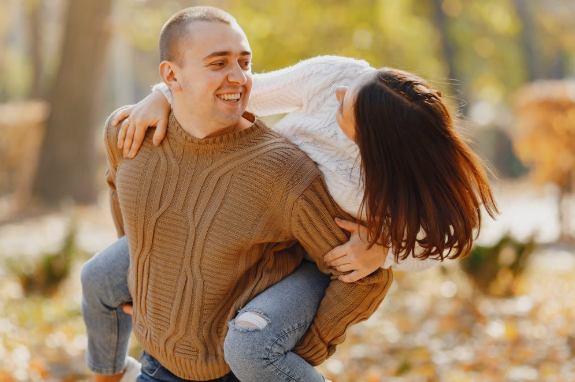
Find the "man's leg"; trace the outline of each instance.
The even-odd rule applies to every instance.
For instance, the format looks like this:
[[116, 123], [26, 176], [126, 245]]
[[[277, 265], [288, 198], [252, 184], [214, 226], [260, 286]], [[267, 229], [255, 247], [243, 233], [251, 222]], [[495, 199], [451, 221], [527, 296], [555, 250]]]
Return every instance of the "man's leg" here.
[[305, 261], [291, 275], [263, 292], [250, 301], [230, 323], [224, 346], [225, 357], [233, 372], [242, 382], [287, 381], [325, 382], [323, 376], [312, 366], [299, 356], [290, 352], [306, 331], [313, 320], [330, 280], [328, 276], [320, 272], [313, 263]]
[[124, 237], [93, 257], [83, 266], [81, 275], [83, 299], [82, 304], [82, 314], [87, 329], [88, 341], [86, 360], [88, 368], [95, 373], [93, 381], [119, 381], [127, 365], [126, 360], [128, 343], [132, 328], [132, 317], [122, 311], [122, 303], [132, 301], [127, 283], [127, 274], [130, 262], [128, 245]]

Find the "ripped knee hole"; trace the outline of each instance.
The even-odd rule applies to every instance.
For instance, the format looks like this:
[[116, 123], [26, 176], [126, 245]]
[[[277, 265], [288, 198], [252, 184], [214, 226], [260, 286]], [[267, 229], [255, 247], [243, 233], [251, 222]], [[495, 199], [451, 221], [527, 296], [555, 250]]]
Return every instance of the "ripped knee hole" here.
[[242, 313], [236, 318], [235, 323], [236, 327], [247, 328], [253, 328], [262, 329], [266, 327], [269, 322], [264, 318], [262, 314], [255, 312], [248, 311]]

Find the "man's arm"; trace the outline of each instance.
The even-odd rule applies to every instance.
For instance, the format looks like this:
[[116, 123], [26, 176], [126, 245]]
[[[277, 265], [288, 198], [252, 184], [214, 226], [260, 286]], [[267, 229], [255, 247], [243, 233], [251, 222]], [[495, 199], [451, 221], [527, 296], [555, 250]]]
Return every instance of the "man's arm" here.
[[313, 365], [319, 365], [335, 352], [335, 347], [344, 341], [347, 328], [354, 324], [365, 320], [373, 314], [380, 304], [388, 291], [392, 281], [392, 272], [388, 269], [380, 269], [368, 276], [353, 283], [345, 283], [335, 278], [342, 273], [328, 267], [323, 258], [325, 254], [334, 247], [347, 241], [347, 235], [335, 224], [334, 217], [350, 220], [350, 216], [343, 212], [330, 196], [322, 177], [318, 175], [296, 202], [291, 220], [294, 234], [300, 243], [314, 260], [322, 272], [333, 275], [332, 280], [321, 303], [315, 318], [309, 329], [293, 350], [297, 354]]
[[109, 189], [109, 196], [112, 215], [117, 232], [118, 237], [121, 237], [125, 235], [120, 207], [116, 187], [116, 174], [118, 166], [122, 158], [122, 150], [117, 147], [117, 141], [119, 126], [112, 126], [112, 122], [116, 114], [122, 110], [120, 108], [110, 116], [106, 122], [104, 129], [104, 138], [107, 160], [106, 178]]

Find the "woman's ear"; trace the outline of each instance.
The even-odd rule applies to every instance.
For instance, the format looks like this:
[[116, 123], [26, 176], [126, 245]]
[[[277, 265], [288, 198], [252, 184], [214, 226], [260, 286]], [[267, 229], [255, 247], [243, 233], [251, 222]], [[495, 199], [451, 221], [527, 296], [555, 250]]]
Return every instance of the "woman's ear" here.
[[176, 71], [177, 69], [173, 63], [168, 61], [161, 61], [159, 68], [160, 76], [164, 82], [172, 92], [181, 92], [182, 88], [180, 83]]

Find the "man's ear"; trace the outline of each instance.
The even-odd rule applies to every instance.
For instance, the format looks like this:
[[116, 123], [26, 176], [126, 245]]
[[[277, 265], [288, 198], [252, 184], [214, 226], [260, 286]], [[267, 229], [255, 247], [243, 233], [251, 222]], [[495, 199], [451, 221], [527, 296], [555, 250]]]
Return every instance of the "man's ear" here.
[[176, 73], [177, 67], [175, 64], [169, 61], [161, 61], [159, 68], [159, 72], [161, 77], [164, 82], [172, 92], [178, 92], [182, 91], [182, 88], [180, 82]]

